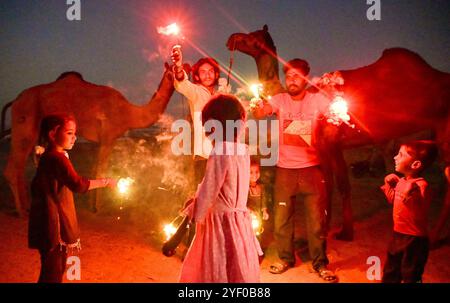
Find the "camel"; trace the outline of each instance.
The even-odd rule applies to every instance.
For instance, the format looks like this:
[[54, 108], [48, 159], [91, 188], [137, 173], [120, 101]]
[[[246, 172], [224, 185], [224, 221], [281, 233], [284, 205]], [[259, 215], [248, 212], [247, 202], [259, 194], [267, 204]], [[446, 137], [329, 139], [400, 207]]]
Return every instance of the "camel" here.
[[[166, 62], [164, 74], [157, 90], [147, 104], [141, 106], [133, 105], [118, 91], [108, 86], [98, 85], [85, 81], [79, 72], [67, 72], [60, 75], [56, 81], [26, 89], [13, 101], [5, 106], [3, 113], [3, 119], [7, 107], [11, 106], [12, 123], [11, 128], [11, 148], [4, 174], [13, 193], [16, 209], [20, 216], [24, 215], [24, 211], [29, 205], [29, 196], [27, 192], [24, 176], [25, 165], [29, 156], [37, 142], [40, 122], [43, 117], [49, 114], [62, 112], [72, 114], [77, 122], [77, 133], [82, 137], [88, 140], [99, 144], [97, 163], [94, 168], [93, 175], [97, 178], [102, 177], [106, 169], [109, 157], [115, 140], [131, 129], [146, 128], [157, 122], [160, 116], [164, 111], [174, 91], [172, 73]], [[95, 212], [99, 207], [100, 197], [98, 190], [91, 206]], [[6, 130], [2, 129], [2, 134], [8, 134]], [[1, 124], [4, 128], [4, 120]]]
[[[400, 48], [392, 48], [384, 51], [381, 57], [375, 63], [357, 69], [340, 71], [345, 82], [341, 88], [349, 104], [349, 113], [357, 128], [353, 129], [344, 124], [338, 127], [325, 122], [320, 123], [317, 140], [317, 147], [327, 178], [328, 190], [331, 194], [333, 182], [337, 182], [338, 190], [342, 197], [343, 219], [342, 229], [335, 235], [337, 239], [349, 241], [353, 240], [353, 217], [351, 203], [351, 191], [347, 167], [341, 149], [381, 143], [424, 130], [434, 131], [446, 167], [447, 191], [442, 214], [436, 227], [437, 230], [442, 229], [450, 211], [449, 173], [450, 169], [450, 122], [449, 118], [450, 90], [450, 74], [439, 71], [431, 67], [417, 54], [409, 50]], [[272, 95], [284, 91], [279, 78], [279, 59], [275, 45], [266, 25], [261, 29], [248, 34], [240, 33], [231, 34], [226, 44], [229, 50], [237, 50], [254, 58], [257, 68], [260, 81], [264, 85], [266, 95]]]

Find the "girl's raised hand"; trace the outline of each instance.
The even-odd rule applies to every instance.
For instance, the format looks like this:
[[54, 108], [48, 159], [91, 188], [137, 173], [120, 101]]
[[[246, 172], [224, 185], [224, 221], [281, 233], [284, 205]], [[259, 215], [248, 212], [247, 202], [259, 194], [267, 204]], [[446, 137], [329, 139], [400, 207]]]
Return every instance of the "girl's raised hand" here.
[[106, 178], [107, 182], [106, 188], [107, 187], [112, 188], [112, 189], [117, 187], [118, 180], [116, 179], [110, 178]]

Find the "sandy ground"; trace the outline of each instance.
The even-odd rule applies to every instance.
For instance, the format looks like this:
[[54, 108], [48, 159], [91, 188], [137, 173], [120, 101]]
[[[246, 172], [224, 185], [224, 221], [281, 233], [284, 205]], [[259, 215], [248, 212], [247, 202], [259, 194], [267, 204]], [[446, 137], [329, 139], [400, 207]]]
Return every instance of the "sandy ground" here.
[[[101, 217], [85, 211], [80, 211], [80, 222], [82, 230], [82, 250], [78, 255], [81, 261], [81, 282], [176, 282], [181, 265], [181, 259], [178, 254], [172, 257], [164, 257], [158, 247], [131, 231], [132, 227], [109, 217]], [[343, 242], [330, 239], [328, 253], [330, 261], [330, 268], [336, 271], [341, 282], [378, 282], [368, 280], [366, 273], [370, 266], [366, 264], [367, 258], [371, 256], [377, 256], [384, 262], [385, 247], [390, 235], [390, 227], [384, 223], [390, 214], [390, 210], [384, 210], [369, 218], [356, 224], [356, 239], [352, 242]], [[0, 223], [2, 227], [0, 258], [0, 282], [36, 282], [39, 271], [39, 256], [37, 251], [28, 249], [26, 244], [27, 230], [26, 226], [27, 221], [2, 212], [0, 216]], [[319, 283], [324, 282], [310, 271], [309, 263], [298, 258], [296, 266], [281, 275], [274, 275], [268, 272], [268, 268], [275, 255], [275, 251], [272, 243], [266, 251], [266, 255], [261, 265], [261, 281], [269, 283], [293, 283], [306, 282]], [[424, 282], [450, 282], [450, 263], [448, 257], [450, 253], [450, 244], [431, 252], [424, 276]]]

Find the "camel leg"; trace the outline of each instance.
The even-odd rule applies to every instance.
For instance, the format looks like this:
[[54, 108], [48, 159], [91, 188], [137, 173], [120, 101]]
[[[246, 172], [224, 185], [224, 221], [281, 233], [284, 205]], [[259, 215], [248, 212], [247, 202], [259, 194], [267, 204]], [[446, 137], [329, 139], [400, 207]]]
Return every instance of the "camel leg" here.
[[[330, 161], [326, 161], [322, 160], [322, 171], [323, 171], [326, 184], [327, 198], [327, 204], [326, 208], [327, 216], [327, 230], [330, 230], [332, 214], [332, 202], [333, 194], [334, 178], [333, 174], [332, 165]], [[325, 157], [327, 158], [322, 158], [325, 159], [331, 159], [333, 158]]]
[[327, 225], [330, 226], [332, 215], [332, 195], [334, 182], [336, 182], [338, 190], [341, 196], [342, 200], [343, 224], [341, 230], [334, 235], [337, 240], [353, 241], [353, 218], [351, 202], [351, 190], [347, 166], [343, 154], [343, 152], [338, 142], [341, 129], [328, 125], [325, 121], [316, 126], [314, 132], [315, 142], [315, 146], [319, 154], [321, 160], [327, 186], [327, 191], [329, 195], [327, 211]]
[[353, 226], [353, 215], [351, 201], [351, 189], [347, 167], [341, 148], [329, 148], [326, 154], [322, 154], [322, 168], [324, 173], [327, 186], [328, 201], [327, 210], [327, 226], [329, 230], [330, 228], [332, 216], [332, 203], [333, 187], [336, 182], [338, 191], [342, 200], [342, 212], [343, 220], [342, 227], [334, 236], [336, 239], [344, 241], [352, 241], [354, 233]]
[[11, 148], [8, 159], [7, 165], [4, 171], [5, 177], [12, 191], [14, 198], [16, 209], [20, 217], [26, 216], [25, 215], [30, 206], [30, 202], [25, 177], [25, 172], [26, 162], [36, 140], [36, 135], [31, 131], [28, 136], [18, 136], [13, 128], [11, 143]]
[[[430, 234], [430, 240], [432, 247], [436, 247], [438, 243], [441, 232], [442, 233], [446, 223], [450, 216], [450, 143], [447, 138], [450, 138], [450, 120], [445, 122], [444, 121], [444, 125], [439, 127], [437, 133], [437, 141], [439, 145], [441, 154], [443, 158], [445, 164], [445, 168], [444, 172], [447, 184], [445, 197], [444, 204], [436, 224]], [[450, 237], [450, 233], [446, 236]]]
[[347, 166], [343, 154], [342, 149], [336, 147], [333, 154], [333, 171], [335, 172], [337, 188], [340, 194], [342, 201], [342, 209], [343, 221], [341, 230], [334, 235], [337, 240], [348, 241], [352, 241], [354, 236], [353, 221], [353, 214], [351, 202], [351, 189]]
[[[107, 167], [110, 154], [112, 150], [113, 144], [111, 143], [101, 143], [99, 149], [98, 154], [97, 163], [94, 168], [94, 175], [96, 179], [100, 178], [104, 178]], [[90, 198], [90, 207], [93, 212], [98, 212], [102, 207], [102, 190], [97, 189], [94, 193]]]
[[444, 204], [436, 224], [430, 234], [430, 238], [431, 246], [435, 248], [439, 245], [438, 244], [440, 236], [443, 232], [445, 225], [447, 221], [450, 216], [450, 166], [445, 167], [445, 175], [447, 183], [447, 187], [446, 192]]

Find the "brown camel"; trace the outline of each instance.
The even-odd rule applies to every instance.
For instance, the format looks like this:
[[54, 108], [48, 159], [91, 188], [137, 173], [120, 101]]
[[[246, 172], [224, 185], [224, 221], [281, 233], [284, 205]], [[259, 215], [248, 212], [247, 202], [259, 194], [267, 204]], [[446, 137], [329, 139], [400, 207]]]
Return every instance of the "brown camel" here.
[[[328, 191], [332, 191], [332, 184], [335, 179], [343, 201], [343, 228], [335, 237], [342, 240], [353, 240], [353, 220], [351, 204], [350, 185], [346, 164], [341, 149], [369, 144], [380, 143], [424, 130], [431, 130], [435, 133], [445, 165], [446, 178], [449, 184], [450, 156], [450, 122], [449, 118], [450, 90], [450, 74], [438, 71], [430, 66], [418, 55], [406, 49], [397, 48], [385, 50], [381, 58], [371, 65], [352, 70], [340, 71], [345, 82], [341, 88], [349, 104], [349, 113], [356, 126], [356, 130], [343, 124], [339, 128], [328, 123], [323, 123], [317, 133], [317, 148], [322, 159], [329, 186]], [[265, 87], [267, 95], [273, 95], [283, 90], [279, 77], [278, 65], [279, 59], [274, 42], [266, 24], [262, 29], [248, 34], [238, 33], [232, 34], [227, 41], [227, 47], [231, 50], [238, 50], [253, 57], [256, 63], [260, 80]], [[442, 214], [434, 233], [442, 229], [450, 211], [450, 192], [447, 185], [447, 193]]]
[[[157, 90], [147, 104], [143, 106], [136, 106], [131, 103], [119, 92], [111, 87], [93, 84], [84, 80], [78, 72], [65, 72], [54, 82], [33, 87], [25, 90], [12, 102], [11, 109], [12, 118], [11, 137], [11, 148], [6, 168], [4, 174], [11, 188], [19, 215], [24, 215], [24, 211], [29, 205], [29, 198], [26, 187], [24, 175], [26, 161], [37, 142], [40, 122], [44, 116], [54, 113], [70, 113], [76, 118], [78, 133], [81, 137], [99, 144], [97, 163], [94, 169], [94, 176], [98, 178], [103, 176], [115, 140], [131, 129], [146, 128], [157, 122], [160, 116], [164, 111], [174, 91], [172, 74], [166, 63], [164, 74]], [[99, 200], [99, 190], [91, 206], [95, 211]]]

